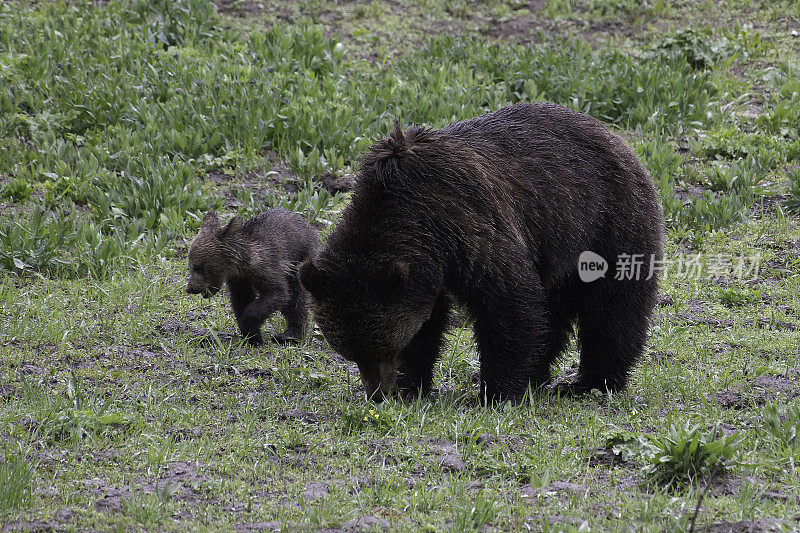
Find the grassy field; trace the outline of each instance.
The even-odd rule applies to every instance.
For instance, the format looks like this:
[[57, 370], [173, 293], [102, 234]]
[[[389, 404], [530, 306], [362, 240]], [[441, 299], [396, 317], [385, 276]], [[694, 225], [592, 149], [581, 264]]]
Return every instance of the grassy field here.
[[[763, 531], [800, 529], [800, 39], [800, 4], [792, 0], [680, 0], [388, 1], [360, 2], [292, 1], [123, 0], [119, 1], [0, 2], [0, 522], [2, 531], [86, 530], [569, 531], [636, 530]], [[331, 351], [318, 331], [299, 347], [243, 346], [225, 298], [203, 300], [184, 295], [187, 245], [208, 209], [245, 216], [279, 205], [302, 213], [326, 235], [346, 203], [359, 156], [397, 121], [438, 127], [520, 101], [553, 101], [599, 118], [624, 137], [650, 169], [663, 204], [669, 260], [647, 350], [625, 394], [594, 393], [576, 400], [537, 390], [519, 406], [477, 406], [477, 357], [468, 321], [455, 320], [436, 373], [433, 398], [372, 405], [365, 400], [356, 368]], [[579, 356], [574, 342], [560, 364], [558, 380], [573, 375]], [[267, 328], [281, 331], [278, 317]]]

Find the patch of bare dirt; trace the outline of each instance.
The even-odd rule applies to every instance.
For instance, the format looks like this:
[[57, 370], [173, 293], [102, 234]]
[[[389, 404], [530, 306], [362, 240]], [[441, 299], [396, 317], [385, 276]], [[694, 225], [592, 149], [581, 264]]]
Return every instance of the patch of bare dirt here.
[[24, 375], [33, 376], [39, 376], [45, 374], [46, 370], [38, 366], [31, 363], [23, 362], [17, 366], [19, 372]]
[[670, 352], [654, 351], [649, 353], [650, 362], [657, 365], [668, 365], [670, 361], [674, 359], [675, 355]]
[[201, 426], [195, 426], [192, 428], [174, 427], [166, 429], [166, 432], [172, 437], [173, 441], [177, 442], [196, 439], [202, 436], [207, 431]]
[[[234, 531], [241, 533], [250, 533], [279, 531], [283, 530], [284, 525], [279, 522], [262, 522], [258, 523], [247, 523], [234, 526]], [[293, 528], [294, 524], [286, 524], [289, 528]]]
[[258, 379], [265, 380], [270, 379], [274, 379], [274, 372], [278, 369], [272, 368], [254, 368], [245, 368], [239, 369], [239, 373], [243, 376]]
[[162, 469], [162, 474], [152, 481], [141, 480], [137, 483], [120, 487], [113, 486], [99, 478], [88, 479], [84, 483], [94, 496], [99, 498], [95, 503], [95, 508], [100, 511], [120, 512], [124, 501], [130, 499], [136, 494], [149, 494], [169, 490], [175, 499], [196, 505], [199, 501], [198, 494], [192, 485], [206, 481], [206, 477], [198, 472], [198, 468], [205, 465], [185, 462], [173, 462], [165, 465]]
[[528, 9], [531, 13], [537, 13], [548, 4], [547, 0], [533, 0], [529, 2]]
[[245, 17], [260, 14], [264, 8], [265, 3], [263, 2], [238, 0], [217, 0], [216, 2], [219, 12], [240, 17]]
[[762, 391], [762, 394], [766, 394], [774, 396], [778, 394], [787, 394], [791, 398], [798, 396], [798, 391], [795, 383], [791, 380], [784, 377], [780, 377], [763, 375], [757, 378], [753, 383], [758, 390]]
[[[140, 346], [112, 346], [104, 349], [102, 364], [109, 366], [118, 364], [120, 358], [124, 367], [130, 370], [139, 372], [151, 370], [166, 360], [170, 368], [181, 367], [187, 366], [182, 360], [172, 357], [161, 347], [144, 345]], [[92, 363], [97, 363], [97, 361], [89, 361]]]
[[709, 487], [709, 492], [715, 496], [733, 496], [739, 494], [742, 489], [749, 486], [755, 487], [759, 486], [763, 483], [761, 479], [751, 476], [740, 477], [732, 476], [720, 476], [715, 478], [713, 482]]
[[314, 482], [310, 483], [307, 483], [304, 488], [304, 496], [308, 499], [312, 500], [320, 498], [327, 495], [330, 491], [330, 487], [329, 483], [325, 482]]
[[481, 434], [478, 438], [476, 442], [487, 448], [491, 449], [500, 446], [504, 446], [513, 452], [518, 452], [524, 447], [525, 443], [522, 437], [514, 435], [501, 435], [495, 436], [488, 434]]
[[373, 482], [373, 477], [362, 477], [354, 476], [346, 479], [333, 479], [325, 481], [311, 482], [305, 484], [303, 492], [304, 496], [309, 500], [313, 500], [321, 498], [327, 495], [334, 487], [345, 490], [352, 495], [357, 494], [361, 489], [365, 485]]
[[684, 202], [691, 199], [696, 199], [702, 197], [707, 192], [716, 198], [722, 197], [722, 194], [713, 191], [709, 188], [697, 185], [693, 185], [685, 188], [676, 187], [674, 196]]
[[240, 177], [213, 171], [205, 177], [221, 186], [225, 204], [227, 208], [234, 209], [245, 205], [236, 191], [247, 190], [254, 198], [263, 198], [274, 192], [285, 194], [294, 194], [300, 190], [300, 186], [295, 179], [287, 179], [280, 176], [288, 174], [295, 175], [282, 167], [279, 167], [279, 171], [274, 169], [268, 172], [262, 169], [254, 170]]
[[[754, 404], [760, 406], [773, 401], [780, 396], [792, 399], [800, 396], [800, 392], [792, 379], [780, 376], [772, 376], [762, 375], [751, 382], [752, 387], [743, 384], [706, 396], [707, 400], [712, 401], [724, 408], [737, 410], [747, 408]], [[752, 392], [748, 392], [747, 388], [752, 388]]]
[[345, 174], [341, 176], [337, 176], [331, 173], [325, 173], [321, 179], [321, 185], [326, 189], [333, 194], [345, 192], [352, 190], [356, 183], [355, 174], [351, 173]]
[[367, 515], [365, 516], [353, 519], [343, 524], [341, 528], [331, 528], [319, 530], [319, 533], [351, 533], [369, 531], [387, 530], [390, 526], [389, 521], [384, 518]]
[[535, 515], [533, 516], [524, 518], [522, 521], [525, 529], [531, 531], [541, 531], [545, 523], [551, 527], [547, 529], [555, 527], [559, 530], [565, 529], [570, 531], [577, 530], [582, 527], [588, 527], [588, 521], [586, 520], [574, 517], [567, 517], [560, 515]]
[[541, 26], [537, 18], [530, 16], [521, 16], [523, 17], [514, 18], [504, 21], [491, 21], [483, 33], [491, 37], [507, 40], [518, 38], [523, 41], [528, 41], [534, 31], [541, 29]]
[[214, 336], [225, 342], [233, 340], [234, 336], [232, 334], [221, 332], [213, 332], [204, 328], [196, 327], [176, 319], [168, 319], [161, 325], [156, 327], [157, 331], [162, 334], [187, 334], [195, 338], [207, 340]]
[[435, 34], [444, 33], [452, 35], [459, 35], [462, 31], [462, 26], [458, 22], [450, 21], [436, 21], [431, 24], [429, 29], [431, 33]]
[[[268, 172], [261, 171], [263, 174], [262, 178], [267, 178], [272, 185], [279, 185], [284, 188], [287, 192], [297, 192], [299, 189], [297, 182], [299, 178], [297, 174], [283, 165], [278, 154], [272, 151], [268, 151], [266, 155], [272, 169]], [[257, 177], [259, 173], [255, 173]]]
[[536, 503], [540, 497], [557, 495], [568, 496], [585, 496], [591, 492], [590, 488], [586, 486], [569, 482], [561, 481], [553, 481], [547, 487], [541, 488], [533, 488], [529, 485], [526, 485], [521, 488], [521, 496], [526, 503]]
[[[236, 176], [215, 170], [206, 174], [205, 179], [214, 183], [222, 188], [225, 199], [225, 205], [232, 209], [245, 205], [237, 194], [237, 189], [249, 191], [255, 197], [262, 197], [274, 192], [286, 195], [296, 194], [302, 188], [298, 175], [282, 165], [277, 155], [268, 151], [267, 156], [270, 162], [271, 170], [258, 169], [247, 173], [243, 176]], [[338, 176], [329, 172], [320, 176], [317, 180], [321, 186], [333, 194], [350, 191], [355, 185], [355, 173], [348, 173]]]
[[710, 533], [761, 533], [783, 531], [789, 524], [782, 520], [770, 518], [763, 518], [753, 521], [742, 521], [734, 523], [720, 523], [712, 524], [703, 531]]
[[[743, 488], [755, 487], [757, 490], [765, 485], [763, 480], [753, 476], [740, 477], [724, 476], [717, 480], [709, 487], [709, 491], [716, 496], [735, 496], [739, 494]], [[781, 492], [779, 488], [774, 487], [758, 491], [759, 497], [780, 502], [786, 502], [797, 501], [797, 496]]]
[[775, 194], [761, 197], [760, 201], [753, 202], [752, 211], [756, 218], [763, 218], [765, 215], [777, 213], [778, 209], [785, 201], [791, 197], [791, 194]]
[[665, 294], [659, 294], [658, 296], [658, 300], [657, 305], [660, 307], [664, 307], [674, 305], [674, 299], [672, 296]]
[[615, 454], [610, 450], [603, 447], [597, 448], [591, 453], [588, 464], [590, 466], [601, 466], [608, 467], [620, 465], [624, 465], [627, 463], [620, 456]]
[[319, 419], [317, 415], [311, 412], [300, 409], [290, 409], [280, 414], [279, 416], [281, 420], [298, 420], [309, 424], [313, 423], [317, 423]]
[[3, 533], [8, 532], [50, 532], [63, 531], [66, 529], [63, 524], [55, 520], [41, 521], [43, 520], [14, 520], [3, 525], [1, 530]]
[[[690, 324], [697, 325], [704, 325], [712, 327], [716, 329], [727, 329], [732, 328], [735, 324], [734, 319], [717, 319], [701, 316], [694, 314], [681, 313], [676, 315], [676, 317]], [[743, 325], [754, 326], [761, 329], [792, 331], [797, 331], [800, 327], [790, 322], [776, 321], [766, 317], [761, 317], [742, 322]]]
[[726, 389], [715, 394], [713, 400], [722, 407], [728, 409], [744, 409], [749, 407], [749, 399], [743, 394], [733, 389]]
[[467, 469], [467, 464], [463, 461], [455, 443], [441, 440], [433, 443], [433, 449], [427, 454], [431, 463], [440, 466], [444, 471], [453, 472], [460, 472]]
[[702, 300], [696, 299], [690, 299], [685, 302], [691, 309], [693, 313], [698, 314], [706, 314], [708, 307], [708, 302]]
[[646, 33], [647, 29], [647, 24], [633, 24], [622, 21], [613, 21], [608, 20], [604, 21], [590, 23], [588, 28], [583, 33], [587, 40], [593, 44], [598, 44], [598, 39], [609, 35], [617, 37], [622, 37], [635, 38]]
[[[283, 165], [278, 154], [270, 150], [263, 153], [269, 162], [268, 169], [260, 168], [249, 171], [241, 175], [233, 175], [220, 170], [212, 170], [205, 174], [204, 179], [220, 187], [224, 196], [225, 204], [229, 209], [237, 208], [244, 205], [237, 192], [244, 189], [257, 198], [262, 198], [271, 193], [288, 194], [296, 194], [302, 187], [301, 180], [295, 172]], [[337, 177], [325, 175], [320, 178], [323, 186], [334, 192], [349, 190], [354, 182], [352, 175]]]

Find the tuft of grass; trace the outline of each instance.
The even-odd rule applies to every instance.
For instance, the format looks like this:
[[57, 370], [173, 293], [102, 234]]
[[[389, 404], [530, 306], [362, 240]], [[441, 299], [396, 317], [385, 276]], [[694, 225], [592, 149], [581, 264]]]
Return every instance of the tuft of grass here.
[[782, 447], [797, 451], [800, 446], [800, 404], [796, 402], [782, 407], [774, 404], [766, 404], [762, 407], [763, 419], [764, 423], [763, 427], [768, 435], [774, 438], [777, 443]]
[[386, 405], [375, 406], [368, 402], [354, 408], [353, 410], [352, 406], [342, 404], [342, 412], [341, 421], [344, 434], [349, 434], [358, 433], [368, 428], [372, 428], [381, 433], [386, 434], [394, 427], [394, 423]]
[[33, 494], [33, 479], [34, 465], [30, 463], [20, 451], [11, 451], [5, 450], [3, 461], [0, 465], [0, 518], [12, 511], [23, 508], [30, 502]]
[[633, 22], [641, 20], [649, 20], [655, 17], [662, 16], [666, 13], [668, 6], [664, 0], [655, 0], [651, 2], [647, 0], [592, 0], [589, 5], [590, 11], [596, 16]]
[[496, 520], [501, 508], [491, 494], [486, 494], [482, 491], [471, 494], [463, 487], [453, 487], [454, 497], [451, 503], [452, 521], [446, 530], [454, 532], [473, 531], [479, 531]]
[[794, 169], [788, 173], [789, 187], [790, 196], [785, 200], [784, 205], [790, 210], [797, 213], [800, 213], [800, 169]]
[[135, 492], [128, 498], [122, 499], [120, 510], [122, 514], [130, 518], [136, 523], [146, 528], [152, 528], [161, 525], [167, 518], [167, 511], [166, 507], [173, 497], [179, 490], [179, 485], [172, 483], [165, 483], [163, 486], [157, 487], [155, 493], [151, 494], [140, 494]]
[[731, 288], [721, 288], [718, 296], [720, 303], [726, 307], [733, 308], [743, 307], [749, 305], [759, 302], [762, 296], [761, 290], [743, 289], [733, 287]]
[[548, 0], [544, 10], [548, 17], [553, 18], [568, 18], [573, 12], [573, 5], [572, 0]]
[[129, 255], [138, 253], [149, 254], [163, 249], [169, 235], [166, 231], [149, 237], [138, 232], [138, 243], [130, 245], [129, 236], [122, 232], [110, 235], [105, 233], [101, 225], [82, 220], [73, 204], [67, 208], [62, 208], [52, 213], [38, 207], [28, 214], [13, 213], [4, 220], [0, 217], [0, 268], [23, 274], [35, 272], [64, 277], [74, 277], [88, 275], [100, 278], [122, 263], [129, 263]]
[[4, 198], [9, 199], [14, 202], [23, 202], [28, 200], [31, 196], [33, 192], [33, 187], [28, 182], [23, 179], [18, 178], [14, 178], [0, 190], [0, 198]]
[[738, 223], [743, 223], [747, 221], [749, 212], [749, 207], [753, 199], [751, 191], [733, 191], [726, 195], [717, 196], [708, 191], [704, 191], [700, 197], [694, 198], [686, 202], [675, 202], [668, 207], [674, 209], [671, 213], [665, 209], [665, 214], [667, 219], [693, 229], [700, 230], [711, 230], [729, 227]]
[[113, 400], [110, 398], [103, 400], [89, 393], [79, 375], [74, 370], [65, 387], [53, 397], [40, 387], [32, 384], [28, 390], [28, 395], [41, 406], [36, 422], [31, 429], [35, 434], [53, 443], [68, 443], [73, 444], [89, 442], [104, 438], [130, 427], [133, 421], [132, 417], [112, 408]]
[[671, 424], [666, 433], [661, 435], [634, 435], [624, 432], [616, 432], [607, 439], [607, 447], [625, 460], [637, 459], [646, 462], [643, 472], [649, 480], [660, 485], [669, 487], [687, 483], [694, 483], [702, 479], [708, 479], [712, 471], [721, 474], [728, 472], [734, 463], [733, 459], [740, 453], [744, 438], [740, 433], [724, 436], [717, 426], [705, 431], [698, 425], [687, 424], [683, 425]]
[[[724, 36], [720, 37], [714, 37], [714, 32], [708, 28], [703, 29], [685, 28], [663, 35], [651, 46], [647, 57], [658, 57], [667, 56], [684, 58], [689, 65], [696, 69], [703, 69], [710, 68], [719, 62], [730, 58], [741, 52], [742, 47], [739, 43]], [[633, 0], [621, 0], [626, 3], [632, 3]]]

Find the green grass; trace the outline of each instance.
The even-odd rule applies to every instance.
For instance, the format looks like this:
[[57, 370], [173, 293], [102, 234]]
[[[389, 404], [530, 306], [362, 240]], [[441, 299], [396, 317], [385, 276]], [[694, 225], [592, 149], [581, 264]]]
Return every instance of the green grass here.
[[[784, 16], [796, 17], [790, 1], [753, 13], [746, 1], [674, 3], [585, 0], [531, 2], [322, 2], [224, 3], [231, 16], [204, 0], [127, 0], [120, 2], [0, 2], [0, 522], [31, 528], [221, 530], [262, 522], [275, 529], [351, 528], [431, 531], [500, 530], [688, 530], [702, 493], [697, 526], [775, 518], [794, 530], [799, 513], [797, 373], [800, 369], [800, 173], [800, 74], [794, 41], [786, 37]], [[325, 189], [322, 182], [357, 172], [359, 155], [398, 121], [437, 127], [521, 101], [557, 102], [605, 121], [636, 150], [653, 175], [667, 221], [666, 272], [647, 350], [627, 393], [567, 399], [546, 391], [533, 392], [520, 406], [478, 407], [476, 350], [468, 322], [452, 329], [436, 371], [434, 400], [369, 404], [353, 367], [333, 354], [317, 331], [300, 347], [243, 347], [224, 298], [197, 300], [183, 294], [187, 245], [208, 209], [247, 216], [277, 205], [302, 213], [327, 235], [349, 198]], [[559, 374], [570, 373], [579, 358], [574, 342], [559, 364]], [[759, 272], [737, 277], [737, 263], [759, 256]], [[505, 39], [498, 30], [516, 25], [524, 29]], [[613, 37], [622, 26], [631, 38]]]

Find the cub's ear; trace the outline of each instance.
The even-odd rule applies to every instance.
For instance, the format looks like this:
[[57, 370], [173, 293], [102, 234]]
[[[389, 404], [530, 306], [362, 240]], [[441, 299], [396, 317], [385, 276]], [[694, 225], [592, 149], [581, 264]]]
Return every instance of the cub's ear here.
[[215, 211], [208, 211], [205, 215], [203, 220], [202, 227], [210, 229], [215, 229], [219, 228], [220, 223], [217, 215]]
[[224, 240], [233, 236], [239, 230], [240, 224], [238, 217], [234, 216], [229, 222], [222, 227], [217, 231], [217, 235], [219, 239]]
[[328, 285], [325, 274], [315, 265], [312, 258], [309, 257], [298, 265], [298, 273], [301, 283], [310, 294], [316, 298], [321, 298], [327, 293]]

